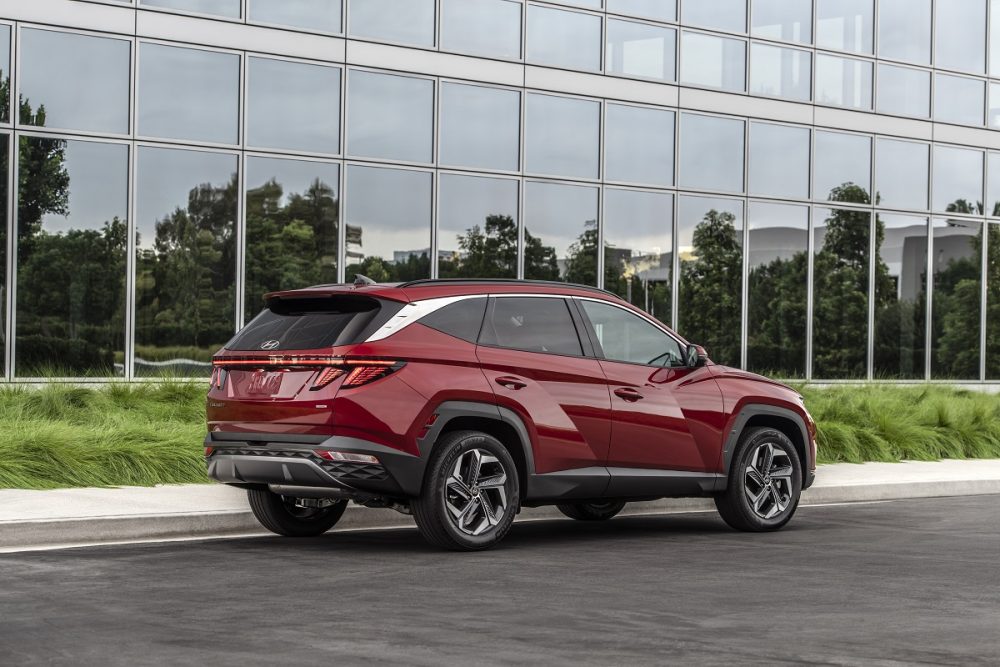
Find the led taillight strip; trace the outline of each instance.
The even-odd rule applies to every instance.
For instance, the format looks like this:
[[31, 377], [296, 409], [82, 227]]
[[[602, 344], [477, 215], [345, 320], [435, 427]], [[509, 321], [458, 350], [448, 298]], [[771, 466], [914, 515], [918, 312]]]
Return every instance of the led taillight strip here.
[[[293, 367], [316, 366], [334, 366], [345, 365], [351, 362], [342, 357], [304, 356], [271, 356], [267, 357], [221, 357], [213, 358], [213, 366], [222, 368], [243, 366], [260, 367]], [[392, 360], [389, 365], [396, 363]]]

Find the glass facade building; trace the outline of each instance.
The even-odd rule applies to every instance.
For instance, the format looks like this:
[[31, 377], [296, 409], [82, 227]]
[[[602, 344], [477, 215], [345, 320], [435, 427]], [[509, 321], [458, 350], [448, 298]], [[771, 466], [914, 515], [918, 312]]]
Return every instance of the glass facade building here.
[[706, 347], [716, 361], [788, 379], [1000, 382], [1000, 0], [83, 0], [4, 3], [0, 20], [0, 332], [4, 380], [207, 375], [211, 354], [260, 309], [265, 291], [344, 281], [359, 272], [381, 282], [434, 277], [528, 278], [579, 282], [612, 290]]

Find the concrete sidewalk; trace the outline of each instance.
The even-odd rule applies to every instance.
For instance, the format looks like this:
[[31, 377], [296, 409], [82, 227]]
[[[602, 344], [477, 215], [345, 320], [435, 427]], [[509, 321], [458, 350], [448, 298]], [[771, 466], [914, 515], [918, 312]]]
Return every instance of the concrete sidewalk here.
[[[85, 488], [44, 491], [0, 490], [0, 552], [27, 548], [107, 543], [126, 541], [204, 537], [262, 533], [261, 529], [249, 511], [244, 491], [214, 484], [104, 489]], [[803, 495], [803, 505], [947, 496], [1000, 494], [1000, 460], [952, 460], [939, 462], [844, 464], [820, 466], [815, 485]], [[393, 511], [362, 508], [352, 504], [337, 529], [355, 529], [413, 525], [411, 518]], [[671, 499], [629, 505], [623, 514], [664, 513], [715, 509], [711, 499]], [[563, 517], [554, 507], [524, 509], [518, 520]]]

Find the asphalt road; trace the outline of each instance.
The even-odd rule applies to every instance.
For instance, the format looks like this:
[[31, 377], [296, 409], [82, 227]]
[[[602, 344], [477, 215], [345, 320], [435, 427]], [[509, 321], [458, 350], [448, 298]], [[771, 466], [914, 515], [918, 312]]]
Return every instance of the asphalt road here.
[[251, 538], [88, 548], [0, 555], [0, 665], [68, 664], [341, 665], [364, 664], [719, 664], [1000, 664], [1000, 495], [803, 508], [785, 531], [762, 535], [731, 533], [714, 513], [616, 519], [600, 525], [555, 520], [518, 524], [499, 549], [479, 554], [448, 554], [425, 546], [414, 529], [333, 533], [314, 539]]

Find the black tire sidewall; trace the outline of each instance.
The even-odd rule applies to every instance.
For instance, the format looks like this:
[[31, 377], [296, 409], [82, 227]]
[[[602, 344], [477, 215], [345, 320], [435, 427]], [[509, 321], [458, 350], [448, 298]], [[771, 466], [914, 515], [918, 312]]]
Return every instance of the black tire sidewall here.
[[338, 523], [346, 510], [349, 501], [342, 500], [310, 517], [296, 516], [289, 511], [285, 503], [284, 497], [265, 489], [249, 489], [248, 494], [252, 511], [263, 526], [273, 532], [290, 537], [310, 537], [325, 533]]

